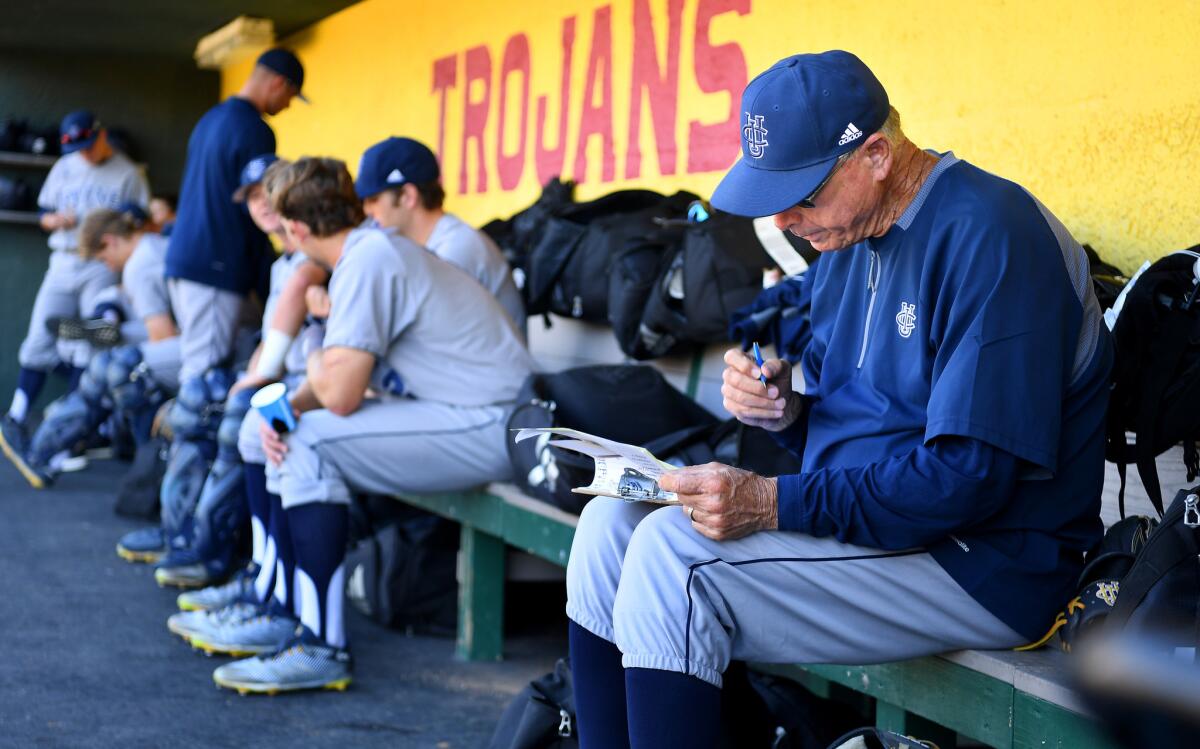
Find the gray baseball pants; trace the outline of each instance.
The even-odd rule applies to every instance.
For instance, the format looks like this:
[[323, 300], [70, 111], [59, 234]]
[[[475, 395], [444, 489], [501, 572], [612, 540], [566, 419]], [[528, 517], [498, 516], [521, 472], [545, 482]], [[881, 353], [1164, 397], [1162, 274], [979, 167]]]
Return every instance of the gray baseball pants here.
[[60, 355], [57, 345], [57, 337], [47, 329], [46, 320], [55, 317], [77, 317], [90, 312], [95, 306], [97, 297], [103, 290], [116, 284], [118, 277], [98, 260], [85, 260], [74, 252], [56, 251], [51, 253], [48, 267], [35, 299], [26, 336], [18, 351], [18, 361], [21, 367], [43, 371], [51, 370], [61, 361], [68, 359], [67, 363], [77, 366], [86, 366], [89, 349], [78, 350], [71, 348], [69, 354]]
[[[312, 502], [350, 503], [352, 492], [395, 494], [461, 490], [508, 478], [512, 474], [505, 444], [508, 406], [459, 407], [443, 403], [402, 398], [389, 400], [366, 400], [357, 412], [343, 418], [323, 409], [302, 414], [296, 430], [287, 437], [289, 451], [281, 467], [267, 465], [268, 489], [280, 495], [285, 509]], [[239, 447], [257, 436], [261, 418], [253, 409], [243, 422]]]
[[179, 377], [181, 381], [202, 374], [230, 357], [232, 353], [245, 299], [243, 295], [180, 278], [169, 278], [168, 290], [173, 314], [179, 328], [182, 362]]
[[176, 336], [153, 342], [145, 341], [139, 344], [139, 349], [154, 381], [172, 393], [178, 392], [180, 379], [181, 355], [180, 337]]
[[596, 497], [585, 507], [576, 532], [567, 571], [568, 617], [589, 631], [618, 645], [624, 666], [681, 672], [719, 687], [731, 659], [762, 662], [867, 664], [893, 661], [967, 648], [1010, 648], [1026, 641], [970, 597], [928, 554], [920, 550], [887, 552], [789, 532], [760, 532], [734, 541], [714, 542], [695, 530], [681, 509]]

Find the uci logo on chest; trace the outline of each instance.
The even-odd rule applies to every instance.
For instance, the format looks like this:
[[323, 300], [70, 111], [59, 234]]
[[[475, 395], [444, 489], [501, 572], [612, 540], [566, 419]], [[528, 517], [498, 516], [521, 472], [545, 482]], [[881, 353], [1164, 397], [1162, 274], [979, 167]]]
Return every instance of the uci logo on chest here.
[[749, 155], [757, 159], [763, 156], [765, 148], [769, 144], [766, 138], [768, 131], [763, 125], [764, 115], [753, 116], [746, 111], [746, 123], [742, 130], [743, 138]]
[[907, 302], [901, 301], [899, 311], [895, 317], [899, 333], [902, 338], [909, 338], [915, 328], [916, 320], [916, 316], [915, 305]]

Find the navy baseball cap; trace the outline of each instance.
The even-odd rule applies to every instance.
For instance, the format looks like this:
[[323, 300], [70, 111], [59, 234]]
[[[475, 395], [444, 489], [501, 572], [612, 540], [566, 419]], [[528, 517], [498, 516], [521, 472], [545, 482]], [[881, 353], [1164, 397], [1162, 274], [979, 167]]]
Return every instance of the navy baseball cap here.
[[247, 162], [241, 171], [239, 178], [239, 185], [234, 192], [232, 198], [234, 202], [244, 202], [251, 188], [261, 182], [268, 167], [279, 159], [274, 153], [258, 155]]
[[431, 150], [423, 144], [413, 139], [404, 137], [391, 137], [368, 148], [362, 156], [355, 185], [356, 192], [361, 199], [366, 199], [389, 189], [397, 188], [407, 183], [423, 184], [436, 181], [440, 176], [440, 169], [436, 158]]
[[302, 92], [304, 77], [304, 68], [297, 56], [289, 50], [282, 48], [272, 48], [262, 53], [256, 60], [256, 64], [267, 68], [281, 76], [295, 87], [299, 99], [306, 103], [310, 102]]
[[100, 127], [93, 114], [86, 110], [77, 110], [66, 115], [60, 124], [60, 144], [62, 154], [66, 155], [86, 148], [92, 145], [98, 136]]
[[838, 157], [857, 148], [865, 137], [878, 130], [886, 121], [890, 106], [885, 89], [868, 67], [856, 56], [840, 49], [817, 54], [801, 54], [782, 59], [749, 83], [742, 98], [741, 156], [713, 192], [711, 203], [722, 211], [750, 217], [770, 216], [793, 207], [808, 195], [829, 176]]
[[131, 201], [127, 201], [118, 205], [115, 210], [119, 213], [128, 215], [139, 225], [145, 223], [149, 217], [144, 208], [138, 203]]

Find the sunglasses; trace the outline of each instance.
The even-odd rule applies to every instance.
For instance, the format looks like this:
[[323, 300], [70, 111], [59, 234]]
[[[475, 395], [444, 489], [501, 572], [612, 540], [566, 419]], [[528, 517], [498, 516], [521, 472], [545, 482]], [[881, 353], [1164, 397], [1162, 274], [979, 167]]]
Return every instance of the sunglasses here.
[[806, 209], [816, 208], [815, 199], [819, 193], [823, 190], [832, 179], [834, 175], [857, 149], [857, 148], [838, 156], [834, 166], [826, 176], [809, 195], [802, 199], [797, 204], [798, 207]]

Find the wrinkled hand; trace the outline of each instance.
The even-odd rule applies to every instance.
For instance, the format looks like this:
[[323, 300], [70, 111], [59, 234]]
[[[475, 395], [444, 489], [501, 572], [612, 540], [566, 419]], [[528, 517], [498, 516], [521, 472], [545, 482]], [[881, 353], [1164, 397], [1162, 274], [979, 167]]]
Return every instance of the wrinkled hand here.
[[775, 480], [759, 476], [751, 472], [715, 462], [666, 472], [660, 479], [660, 487], [678, 495], [684, 513], [688, 515], [693, 527], [704, 536], [719, 541], [736, 539], [758, 531], [776, 529], [778, 524], [777, 486]]
[[327, 290], [324, 286], [313, 285], [308, 287], [305, 293], [305, 299], [309, 314], [317, 318], [328, 318], [331, 308], [331, 301]]
[[[283, 462], [288, 451], [287, 443], [279, 433], [270, 425], [263, 421], [259, 427], [261, 443], [268, 460], [277, 467]], [[300, 418], [300, 411], [293, 409], [296, 418]]]
[[759, 379], [760, 371], [753, 358], [737, 348], [727, 350], [723, 358], [726, 364], [721, 391], [725, 408], [742, 423], [772, 431], [782, 431], [792, 424], [802, 413], [803, 403], [801, 396], [793, 391], [791, 385], [791, 365], [782, 359], [769, 359], [764, 362], [761, 373], [767, 377], [766, 387]]

